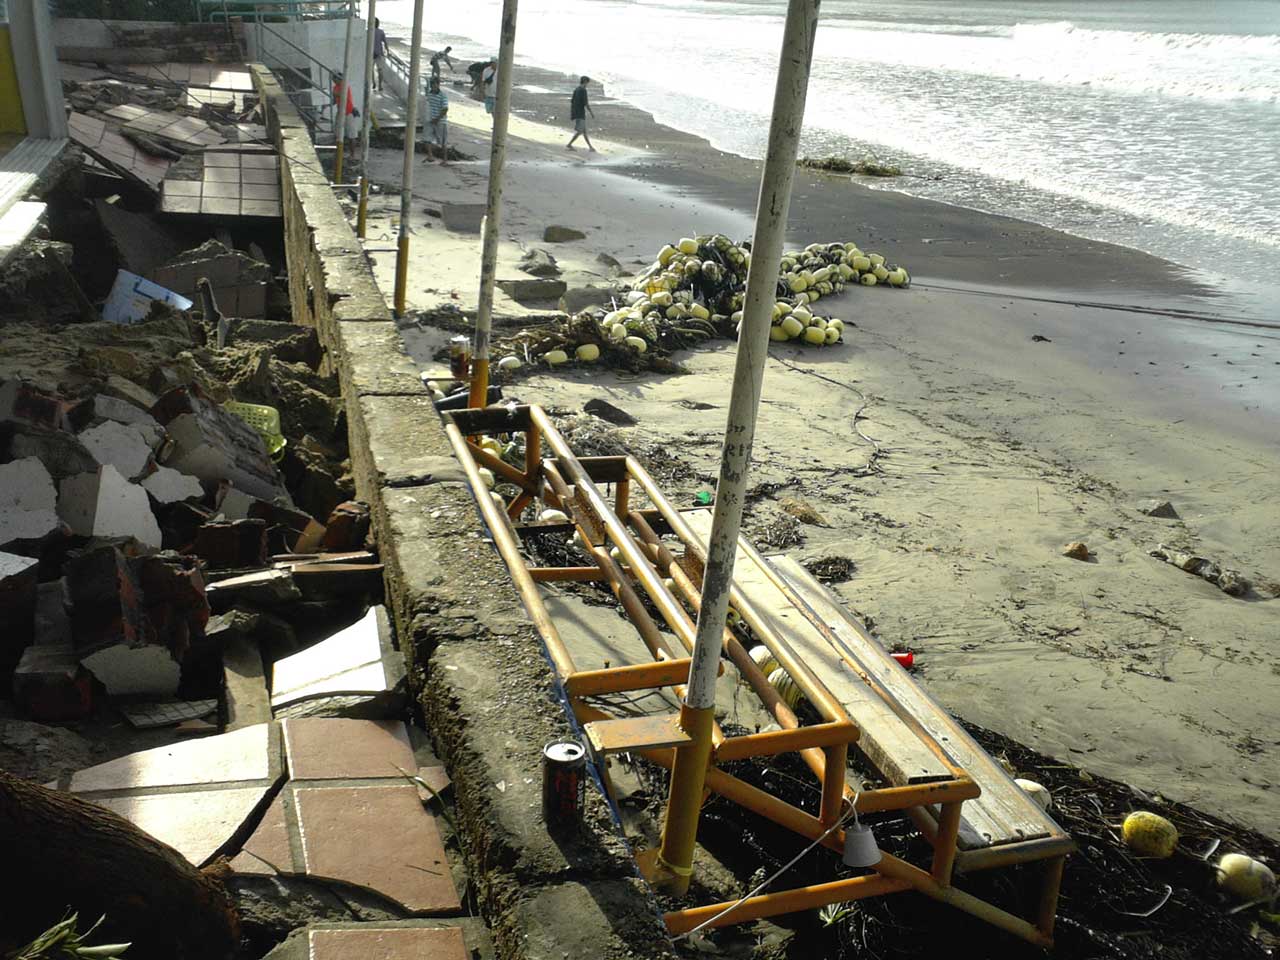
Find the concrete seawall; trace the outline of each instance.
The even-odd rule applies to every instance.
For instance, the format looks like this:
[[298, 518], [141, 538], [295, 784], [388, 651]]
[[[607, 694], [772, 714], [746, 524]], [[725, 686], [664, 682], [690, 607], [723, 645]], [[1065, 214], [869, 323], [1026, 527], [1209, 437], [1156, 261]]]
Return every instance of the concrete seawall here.
[[356, 492], [371, 506], [378, 550], [386, 567], [386, 597], [425, 723], [452, 777], [473, 902], [493, 930], [498, 956], [505, 960], [673, 956], [653, 899], [641, 880], [597, 790], [589, 788], [584, 831], [572, 840], [550, 838], [540, 817], [541, 746], [574, 735], [558, 699], [540, 638], [529, 621], [503, 563], [484, 537], [475, 505], [429, 397], [401, 346], [399, 334], [354, 233], [335, 197], [305, 125], [269, 69], [252, 67], [271, 135], [280, 153], [286, 251], [294, 321], [316, 328], [343, 390]]

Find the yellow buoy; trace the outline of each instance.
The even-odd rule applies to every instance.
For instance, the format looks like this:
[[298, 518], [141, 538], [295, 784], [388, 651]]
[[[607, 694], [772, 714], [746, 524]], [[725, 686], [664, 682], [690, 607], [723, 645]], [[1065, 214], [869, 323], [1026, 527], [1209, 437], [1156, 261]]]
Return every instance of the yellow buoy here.
[[800, 335], [804, 331], [805, 327], [804, 323], [793, 314], [785, 317], [779, 327], [785, 334], [787, 338], [794, 338]]
[[1167, 819], [1157, 814], [1147, 811], [1135, 811], [1127, 816], [1123, 823], [1122, 834], [1125, 844], [1140, 855], [1156, 858], [1168, 858], [1177, 847], [1178, 835], [1176, 827]]
[[826, 342], [825, 332], [821, 329], [815, 326], [810, 326], [804, 330], [803, 337], [806, 343], [813, 345], [824, 345]]
[[548, 352], [542, 356], [547, 363], [553, 366], [567, 362], [568, 358], [568, 354], [564, 350], [556, 349]]
[[867, 272], [869, 273], [863, 273], [860, 278], [860, 282], [865, 286], [873, 286], [877, 284], [877, 279], [874, 273]]
[[779, 668], [779, 664], [770, 650], [765, 645], [758, 645], [750, 649], [749, 654], [752, 660], [767, 677]]
[[688, 255], [696, 254], [698, 250], [698, 243], [693, 238], [681, 238], [677, 245], [679, 252]]
[[590, 362], [597, 360], [600, 354], [600, 349], [595, 343], [586, 343], [578, 346], [575, 352], [575, 356], [579, 361]]
[[802, 692], [798, 685], [785, 670], [780, 667], [768, 674], [768, 681], [788, 707], [794, 709], [802, 697]]

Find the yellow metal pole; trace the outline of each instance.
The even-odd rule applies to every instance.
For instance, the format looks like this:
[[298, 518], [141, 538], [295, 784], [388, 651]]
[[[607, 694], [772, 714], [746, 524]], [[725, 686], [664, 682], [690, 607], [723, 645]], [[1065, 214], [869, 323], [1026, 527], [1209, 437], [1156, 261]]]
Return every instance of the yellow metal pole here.
[[416, 136], [416, 124], [421, 62], [422, 25], [424, 0], [415, 0], [411, 51], [406, 110], [405, 143], [402, 176], [399, 233], [394, 298], [394, 311], [397, 317], [405, 315], [409, 243], [409, 224], [412, 213], [412, 189]]

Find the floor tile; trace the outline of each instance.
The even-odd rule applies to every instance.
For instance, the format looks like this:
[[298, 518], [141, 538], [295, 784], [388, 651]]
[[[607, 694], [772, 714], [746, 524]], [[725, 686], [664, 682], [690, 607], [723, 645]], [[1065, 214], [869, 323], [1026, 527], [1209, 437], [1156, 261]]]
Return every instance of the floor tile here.
[[295, 793], [307, 873], [345, 881], [374, 889], [412, 911], [438, 913], [458, 910], [461, 906], [434, 818], [424, 810], [414, 786], [401, 785], [355, 788], [333, 787], [298, 789]]
[[124, 797], [98, 798], [90, 801], [115, 812], [158, 840], [174, 848], [195, 866], [204, 865], [239, 830], [266, 795], [267, 786], [169, 793]]
[[399, 721], [382, 721], [316, 718], [302, 718], [282, 721], [290, 778], [295, 779], [347, 779], [381, 777], [402, 778], [402, 771], [413, 774], [416, 764], [404, 724]]
[[381, 663], [382, 653], [375, 607], [359, 621], [307, 649], [275, 662], [272, 673], [272, 704], [274, 708], [303, 698], [338, 692], [353, 693], [366, 691], [377, 692], [387, 689], [387, 679]]
[[378, 928], [374, 923], [358, 929], [338, 930], [309, 930], [309, 948], [310, 960], [468, 960], [469, 955], [461, 930], [457, 928]]
[[257, 828], [231, 862], [232, 869], [242, 874], [260, 874], [291, 873], [297, 870], [292, 856], [284, 797], [283, 793], [274, 800]]
[[269, 724], [260, 724], [229, 733], [196, 741], [176, 743], [132, 754], [77, 772], [72, 776], [70, 790], [78, 792], [222, 783], [268, 779], [272, 774], [269, 758]]

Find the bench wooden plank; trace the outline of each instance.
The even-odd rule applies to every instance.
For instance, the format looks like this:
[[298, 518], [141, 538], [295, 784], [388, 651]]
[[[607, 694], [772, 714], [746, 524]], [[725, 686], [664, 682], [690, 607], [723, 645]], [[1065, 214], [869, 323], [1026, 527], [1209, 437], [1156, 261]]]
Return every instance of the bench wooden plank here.
[[[965, 768], [982, 789], [982, 796], [963, 805], [960, 841], [961, 849], [978, 849], [1065, 834], [1060, 827], [1031, 800], [1013, 781], [1000, 765], [873, 639], [831, 592], [821, 585], [796, 561], [786, 556], [771, 558], [769, 562], [807, 606], [812, 617], [828, 626], [840, 653], [882, 686], [930, 732], [957, 764]], [[930, 810], [936, 823], [938, 810]]]
[[[845, 663], [816, 627], [799, 612], [762, 566], [767, 562], [740, 540], [733, 577], [744, 601], [735, 604], [746, 619], [757, 619], [784, 641], [830, 691], [862, 732], [854, 748], [861, 751], [882, 775], [896, 786], [953, 779], [953, 773], [904, 721]], [[710, 534], [711, 511], [687, 511], [684, 516], [704, 549]]]

